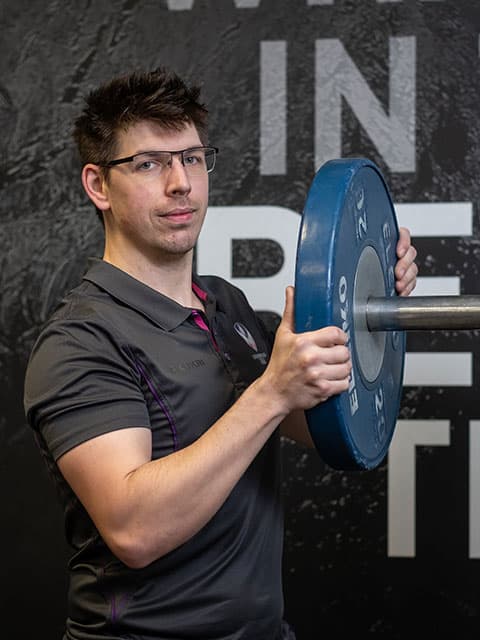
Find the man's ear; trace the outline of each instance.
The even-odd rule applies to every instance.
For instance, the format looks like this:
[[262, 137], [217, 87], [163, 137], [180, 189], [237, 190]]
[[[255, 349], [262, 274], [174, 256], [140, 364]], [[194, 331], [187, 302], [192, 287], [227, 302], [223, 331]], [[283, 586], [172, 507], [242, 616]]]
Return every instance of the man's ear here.
[[108, 210], [110, 208], [110, 204], [107, 191], [105, 187], [105, 179], [102, 170], [98, 165], [92, 164], [86, 164], [82, 170], [82, 184], [88, 196], [99, 210], [104, 211]]

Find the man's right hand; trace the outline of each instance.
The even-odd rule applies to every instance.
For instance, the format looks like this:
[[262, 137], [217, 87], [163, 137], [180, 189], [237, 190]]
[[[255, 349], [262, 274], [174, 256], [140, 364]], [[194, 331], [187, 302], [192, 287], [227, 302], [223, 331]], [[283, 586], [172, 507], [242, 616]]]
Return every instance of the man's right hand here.
[[282, 319], [278, 328], [270, 361], [262, 377], [270, 386], [273, 393], [278, 395], [278, 400], [287, 414], [296, 409], [309, 409], [332, 396], [348, 389], [350, 373], [352, 366], [349, 350], [346, 345], [348, 336], [339, 327], [331, 326], [309, 332], [295, 333], [294, 322], [294, 290], [291, 286], [286, 289], [286, 302]]

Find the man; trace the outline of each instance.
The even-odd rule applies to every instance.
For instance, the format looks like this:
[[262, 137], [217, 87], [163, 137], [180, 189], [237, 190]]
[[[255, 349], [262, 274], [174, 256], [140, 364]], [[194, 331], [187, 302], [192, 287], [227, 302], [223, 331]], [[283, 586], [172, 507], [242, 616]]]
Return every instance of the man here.
[[[241, 292], [219, 278], [192, 275], [192, 255], [207, 209], [209, 172], [215, 167], [216, 149], [207, 144], [207, 111], [199, 101], [199, 92], [165, 69], [115, 79], [90, 94], [85, 109], [76, 122], [74, 134], [83, 163], [82, 183], [105, 225], [104, 259], [93, 260], [81, 284], [68, 294], [39, 337], [33, 349], [26, 376], [25, 405], [27, 415], [58, 484], [65, 507], [66, 535], [75, 552], [70, 561], [69, 607], [65, 638], [72, 640], [132, 638], [276, 640], [291, 635], [282, 620], [283, 606], [281, 577], [282, 523], [279, 466], [279, 431], [299, 441], [310, 442], [303, 411], [347, 389], [351, 365], [345, 334], [336, 326], [298, 335], [293, 330], [293, 288], [287, 288], [285, 310], [273, 344]], [[415, 286], [417, 269], [408, 231], [403, 229], [398, 244], [397, 291], [406, 296]], [[268, 365], [252, 354], [268, 354]]]

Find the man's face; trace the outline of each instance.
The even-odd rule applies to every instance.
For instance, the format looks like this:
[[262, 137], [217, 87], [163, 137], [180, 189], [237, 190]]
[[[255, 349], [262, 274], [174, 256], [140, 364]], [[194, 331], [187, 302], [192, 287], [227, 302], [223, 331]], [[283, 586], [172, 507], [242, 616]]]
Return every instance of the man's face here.
[[[165, 168], [161, 174], [151, 177], [147, 164], [144, 171], [134, 171], [134, 163], [120, 164], [111, 168], [104, 187], [110, 208], [105, 211], [106, 249], [121, 251], [124, 259], [138, 260], [140, 256], [156, 262], [182, 255], [192, 251], [201, 229], [208, 205], [208, 176], [206, 172], [193, 175], [182, 165], [181, 156], [175, 155], [170, 167]], [[167, 131], [151, 121], [143, 121], [118, 134], [117, 150], [113, 159], [121, 158], [148, 151], [177, 151], [202, 145], [197, 130], [192, 124], [187, 124], [181, 131]]]

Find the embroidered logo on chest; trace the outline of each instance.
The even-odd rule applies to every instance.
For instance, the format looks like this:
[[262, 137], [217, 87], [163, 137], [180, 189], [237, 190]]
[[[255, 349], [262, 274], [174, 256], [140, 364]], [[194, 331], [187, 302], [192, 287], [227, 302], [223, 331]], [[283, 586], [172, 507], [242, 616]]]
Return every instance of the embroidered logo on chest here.
[[234, 328], [237, 334], [247, 343], [249, 347], [255, 351], [259, 351], [258, 350], [256, 343], [252, 335], [248, 329], [248, 328], [239, 322], [234, 323]]
[[246, 326], [239, 322], [234, 323], [234, 328], [236, 332], [246, 343], [252, 350], [256, 352], [252, 357], [256, 360], [259, 360], [262, 364], [266, 364], [267, 357], [265, 352], [258, 353], [258, 348], [254, 338]]

